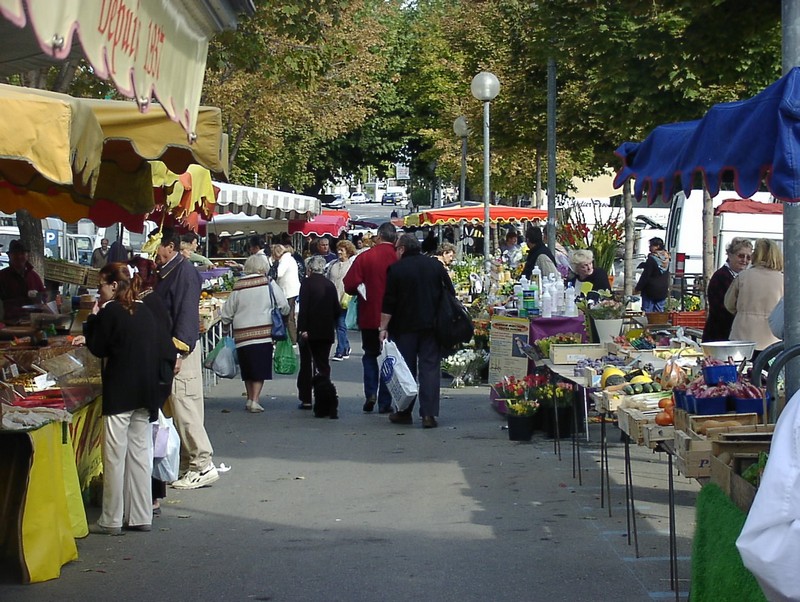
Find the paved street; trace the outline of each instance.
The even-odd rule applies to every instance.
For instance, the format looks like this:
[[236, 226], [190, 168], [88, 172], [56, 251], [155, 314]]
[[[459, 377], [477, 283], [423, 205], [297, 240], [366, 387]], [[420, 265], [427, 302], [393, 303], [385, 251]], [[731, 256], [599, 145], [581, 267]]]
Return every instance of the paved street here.
[[[6, 570], [0, 581], [0, 601], [86, 600], [223, 600], [320, 601], [492, 600], [635, 601], [675, 599], [669, 587], [666, 459], [643, 448], [633, 448], [640, 558], [627, 543], [622, 447], [616, 427], [609, 428], [611, 442], [612, 516], [600, 506], [599, 425], [590, 425], [591, 443], [581, 448], [582, 484], [573, 475], [571, 443], [562, 441], [562, 461], [554, 454], [553, 441], [537, 435], [532, 444], [510, 442], [500, 417], [488, 405], [488, 388], [444, 389], [439, 429], [422, 430], [418, 418], [414, 426], [392, 426], [384, 416], [362, 414], [360, 344], [355, 333], [352, 358], [332, 365], [340, 396], [340, 420], [319, 419], [297, 409], [293, 377], [280, 377], [266, 386], [265, 414], [246, 414], [240, 381], [225, 381], [208, 391], [206, 420], [218, 462], [231, 467], [214, 486], [194, 491], [171, 491], [152, 532], [113, 537], [93, 535], [79, 542], [80, 560], [64, 567], [61, 578], [44, 584], [16, 586]], [[680, 585], [686, 596], [697, 484], [677, 476], [677, 507]], [[100, 510], [91, 508], [90, 519], [96, 519]]]

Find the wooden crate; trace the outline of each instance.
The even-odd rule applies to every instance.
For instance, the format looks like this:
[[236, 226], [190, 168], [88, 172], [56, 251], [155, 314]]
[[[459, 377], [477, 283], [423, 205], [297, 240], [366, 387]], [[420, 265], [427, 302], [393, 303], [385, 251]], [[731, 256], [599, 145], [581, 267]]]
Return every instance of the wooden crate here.
[[552, 344], [550, 347], [550, 361], [554, 364], [577, 364], [578, 360], [586, 358], [591, 359], [598, 359], [606, 354], [606, 346], [599, 344]]
[[662, 426], [655, 424], [647, 424], [642, 426], [643, 440], [643, 445], [651, 449], [655, 449], [661, 441], [674, 440], [674, 426]]
[[[721, 454], [726, 447], [725, 443], [718, 443], [727, 436], [740, 435], [753, 432], [770, 432], [761, 425], [753, 424], [736, 427], [728, 427], [709, 429], [708, 436], [699, 434], [692, 429], [680, 430], [676, 427], [674, 433], [674, 445], [680, 472], [690, 478], [710, 477], [711, 464], [710, 460], [714, 453], [714, 445], [717, 444]], [[747, 451], [747, 446], [727, 446], [730, 450]], [[691, 418], [709, 418], [699, 416]]]
[[688, 429], [697, 433], [699, 433], [701, 425], [710, 420], [722, 422], [737, 420], [743, 426], [754, 426], [758, 424], [758, 415], [754, 413], [740, 414], [728, 413], [717, 415], [698, 415], [690, 414], [689, 417]]
[[81, 265], [62, 261], [45, 258], [44, 263], [44, 278], [57, 282], [84, 285], [86, 281], [86, 277], [87, 267]]
[[717, 484], [744, 513], [748, 513], [754, 499], [757, 489], [750, 483], [740, 476], [732, 466], [724, 462], [717, 457], [712, 456], [710, 463], [710, 476], [711, 482]]
[[96, 268], [87, 267], [86, 270], [85, 285], [90, 288], [98, 288], [100, 279], [100, 270]]
[[644, 439], [643, 428], [647, 425], [655, 425], [655, 417], [658, 412], [645, 412], [624, 408], [620, 408], [617, 414], [619, 428], [629, 436], [633, 442], [639, 445], [643, 445]]
[[673, 326], [680, 326], [698, 328], [702, 329], [705, 326], [706, 314], [705, 310], [700, 311], [696, 311], [670, 312], [669, 316], [670, 322]]

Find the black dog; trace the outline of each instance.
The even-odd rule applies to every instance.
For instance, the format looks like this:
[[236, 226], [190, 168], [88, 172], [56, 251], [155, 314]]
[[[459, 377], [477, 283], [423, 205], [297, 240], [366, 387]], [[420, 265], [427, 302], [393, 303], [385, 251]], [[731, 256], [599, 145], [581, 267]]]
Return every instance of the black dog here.
[[339, 402], [336, 388], [329, 378], [317, 373], [312, 380], [312, 384], [314, 400], [313, 411], [315, 417], [329, 417], [332, 419], [338, 419], [338, 406]]

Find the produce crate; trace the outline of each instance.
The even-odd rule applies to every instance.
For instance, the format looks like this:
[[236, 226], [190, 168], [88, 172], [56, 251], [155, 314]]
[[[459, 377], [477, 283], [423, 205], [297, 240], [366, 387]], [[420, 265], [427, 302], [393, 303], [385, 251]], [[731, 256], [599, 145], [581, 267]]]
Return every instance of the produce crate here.
[[81, 285], [86, 284], [86, 277], [87, 267], [77, 264], [45, 258], [44, 263], [44, 278], [58, 282]]
[[643, 441], [643, 445], [651, 449], [656, 449], [656, 448], [660, 442], [674, 439], [674, 426], [663, 426], [647, 424], [642, 427]]
[[[725, 436], [729, 434], [735, 434], [741, 436], [746, 433], [764, 432], [766, 427], [756, 424], [757, 415], [753, 414], [727, 414], [718, 416], [689, 416], [690, 429], [680, 430], [676, 422], [674, 442], [678, 468], [681, 473], [688, 478], [696, 478], [709, 477], [711, 469], [710, 461], [713, 454], [714, 445]], [[696, 430], [701, 424], [709, 419], [724, 420], [736, 420], [742, 423], [742, 426], [710, 428], [707, 435], [699, 434]]]
[[550, 347], [550, 361], [554, 364], [577, 364], [579, 359], [599, 359], [606, 354], [606, 346], [599, 344], [552, 344]]
[[680, 326], [696, 328], [703, 328], [706, 320], [706, 313], [704, 309], [700, 311], [684, 312], [670, 312], [669, 317], [670, 323], [674, 326]]
[[620, 408], [617, 414], [619, 428], [630, 437], [632, 441], [639, 445], [643, 445], [644, 441], [644, 437], [643, 430], [646, 425], [655, 425], [655, 417], [658, 411], [646, 412], [624, 408]]
[[99, 277], [100, 270], [96, 268], [87, 267], [86, 272], [85, 285], [90, 288], [99, 288], [100, 275]]
[[734, 503], [738, 507], [745, 513], [749, 512], [757, 490], [753, 485], [740, 476], [737, 470], [737, 465], [742, 465], [742, 462], [736, 460], [745, 460], [745, 458], [740, 458], [733, 460], [733, 467], [719, 458], [712, 456], [710, 464], [710, 475], [711, 481], [719, 486], [728, 496]]

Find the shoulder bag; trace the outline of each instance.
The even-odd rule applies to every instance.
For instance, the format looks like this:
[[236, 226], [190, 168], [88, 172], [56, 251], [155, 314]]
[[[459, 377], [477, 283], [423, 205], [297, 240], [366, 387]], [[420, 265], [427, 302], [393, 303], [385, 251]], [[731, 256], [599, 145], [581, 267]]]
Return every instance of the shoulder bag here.
[[271, 336], [274, 341], [282, 341], [287, 339], [288, 335], [285, 323], [282, 315], [280, 311], [276, 306], [275, 298], [272, 287], [274, 283], [270, 282], [268, 285], [272, 306], [271, 313], [272, 323]]
[[450, 290], [442, 279], [442, 289], [438, 305], [435, 323], [435, 335], [440, 347], [446, 352], [453, 349], [461, 344], [469, 342], [473, 338], [474, 330], [471, 316], [463, 305]]

